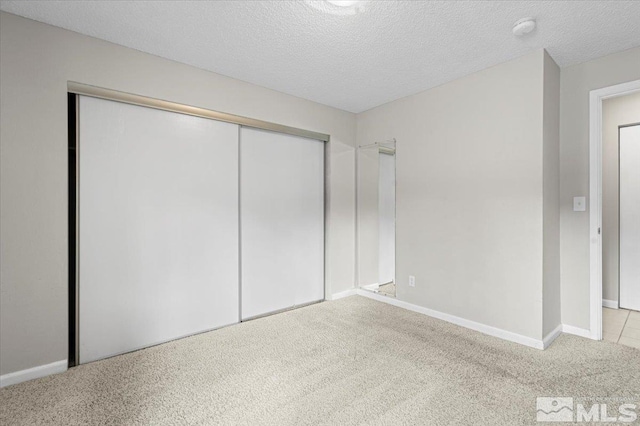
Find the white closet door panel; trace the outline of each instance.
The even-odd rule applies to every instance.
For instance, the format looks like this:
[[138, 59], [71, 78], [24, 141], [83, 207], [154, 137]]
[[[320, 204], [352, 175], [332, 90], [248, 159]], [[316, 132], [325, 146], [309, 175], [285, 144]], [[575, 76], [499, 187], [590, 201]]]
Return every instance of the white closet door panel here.
[[324, 299], [324, 143], [319, 141], [242, 127], [240, 140], [241, 172], [241, 234], [242, 270], [241, 283], [243, 319], [249, 318], [293, 306]]
[[81, 96], [79, 115], [79, 302], [80, 363], [84, 363], [237, 322], [239, 318], [238, 199], [238, 126], [196, 117]]
[[620, 152], [620, 239], [620, 307], [640, 311], [640, 125], [620, 128]]

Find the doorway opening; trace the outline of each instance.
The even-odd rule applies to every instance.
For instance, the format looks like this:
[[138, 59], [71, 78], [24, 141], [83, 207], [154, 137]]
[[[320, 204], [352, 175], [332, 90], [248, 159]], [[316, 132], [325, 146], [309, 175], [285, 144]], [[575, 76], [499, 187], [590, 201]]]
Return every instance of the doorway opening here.
[[357, 156], [358, 244], [358, 286], [363, 289], [386, 296], [396, 298], [396, 175], [395, 139], [359, 146]]
[[640, 349], [640, 264], [638, 260], [640, 256], [640, 123], [625, 124], [630, 120], [634, 120], [640, 117], [640, 91], [633, 94], [606, 100], [603, 105], [603, 219], [603, 340], [634, 347]]
[[[640, 314], [634, 307], [640, 311], [640, 267], [628, 260], [640, 255], [640, 128], [638, 121], [640, 106], [640, 80], [590, 91], [590, 217], [590, 329], [591, 339], [612, 341], [640, 348]], [[638, 337], [637, 342], [632, 341], [631, 335]], [[639, 330], [629, 331], [634, 324]]]

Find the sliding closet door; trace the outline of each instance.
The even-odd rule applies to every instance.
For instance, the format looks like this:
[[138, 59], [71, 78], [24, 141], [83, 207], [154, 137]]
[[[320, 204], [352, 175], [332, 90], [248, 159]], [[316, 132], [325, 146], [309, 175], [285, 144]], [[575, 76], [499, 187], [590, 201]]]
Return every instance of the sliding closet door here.
[[80, 97], [79, 118], [79, 325], [80, 362], [84, 363], [237, 322], [239, 318], [238, 199], [238, 126], [196, 117], [87, 97]]
[[619, 192], [620, 260], [620, 307], [635, 310], [640, 310], [640, 125], [619, 128], [619, 135], [620, 173]]
[[320, 141], [242, 127], [240, 136], [241, 228], [241, 274], [242, 318], [246, 319], [279, 310], [324, 299], [324, 143]]

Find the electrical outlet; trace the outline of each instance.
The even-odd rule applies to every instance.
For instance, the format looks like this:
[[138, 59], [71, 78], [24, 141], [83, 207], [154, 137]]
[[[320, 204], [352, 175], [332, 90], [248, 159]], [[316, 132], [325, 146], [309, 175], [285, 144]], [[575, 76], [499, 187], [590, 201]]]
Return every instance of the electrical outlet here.
[[415, 276], [409, 276], [409, 286], [411, 287], [415, 287]]

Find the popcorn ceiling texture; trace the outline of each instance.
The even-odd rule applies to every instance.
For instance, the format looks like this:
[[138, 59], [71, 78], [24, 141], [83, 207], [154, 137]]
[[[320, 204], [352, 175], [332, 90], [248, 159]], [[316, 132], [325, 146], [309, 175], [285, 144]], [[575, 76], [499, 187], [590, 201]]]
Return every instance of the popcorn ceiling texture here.
[[640, 395], [640, 350], [605, 342], [598, 342], [563, 334], [545, 352], [495, 338], [396, 307], [357, 296], [331, 301], [244, 323], [81, 366], [60, 374], [0, 389], [0, 424], [7, 425], [182, 425], [348, 425], [369, 424], [392, 425], [535, 425], [537, 396], [579, 396], [631, 398], [636, 404]]
[[[640, 45], [640, 2], [636, 1], [512, 1], [445, 2], [441, 1], [369, 1], [364, 3], [364, 11], [354, 15], [334, 15], [323, 12], [303, 1], [166, 1], [144, 2], [122, 1], [0, 1], [2, 10], [95, 37], [352, 112], [360, 112], [399, 98], [416, 93], [525, 54], [539, 48], [546, 48], [561, 68]], [[536, 17], [539, 26], [533, 33], [522, 38], [513, 37], [511, 30], [514, 21], [527, 16]]]

